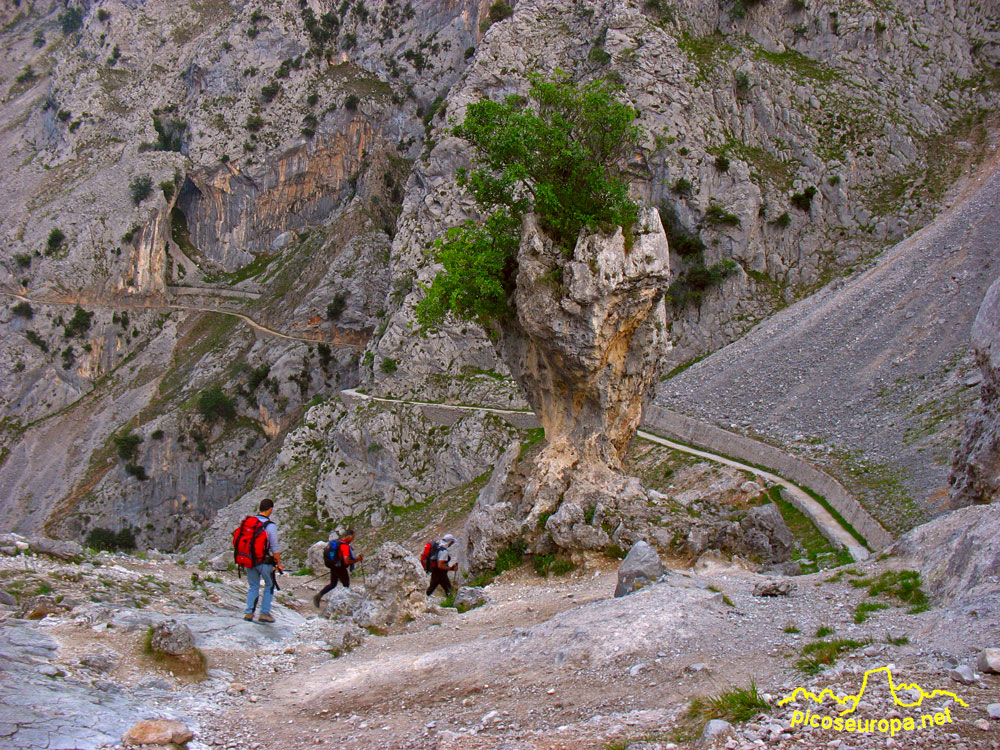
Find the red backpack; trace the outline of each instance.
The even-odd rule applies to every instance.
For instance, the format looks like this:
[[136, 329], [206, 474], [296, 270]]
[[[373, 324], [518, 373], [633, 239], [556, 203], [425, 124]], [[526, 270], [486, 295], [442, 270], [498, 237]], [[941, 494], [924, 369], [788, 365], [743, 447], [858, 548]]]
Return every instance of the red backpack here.
[[263, 521], [255, 516], [247, 516], [233, 534], [233, 543], [235, 564], [241, 568], [252, 568], [262, 563], [268, 556], [269, 547], [266, 527], [274, 522], [269, 520]]
[[430, 573], [433, 569], [437, 568], [437, 558], [441, 548], [440, 544], [436, 541], [432, 541], [426, 543], [420, 558], [421, 565], [426, 572]]

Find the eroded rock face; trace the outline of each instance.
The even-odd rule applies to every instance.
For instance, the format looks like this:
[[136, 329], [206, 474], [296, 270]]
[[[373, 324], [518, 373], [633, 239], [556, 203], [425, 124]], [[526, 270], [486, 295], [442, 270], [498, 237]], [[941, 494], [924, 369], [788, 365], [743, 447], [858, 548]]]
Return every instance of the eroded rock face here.
[[569, 259], [542, 231], [535, 216], [527, 215], [523, 225], [514, 298], [515, 318], [501, 326], [500, 353], [544, 426], [551, 453], [570, 452], [598, 459], [620, 470], [622, 456], [641, 418], [642, 400], [656, 373], [656, 363], [664, 349], [665, 310], [662, 296], [670, 277], [668, 245], [656, 209], [649, 209], [636, 227], [634, 242], [628, 249], [620, 227], [610, 236], [600, 234], [582, 235]]
[[972, 340], [976, 361], [981, 373], [980, 398], [979, 408], [968, 420], [964, 441], [953, 457], [950, 481], [952, 507], [956, 508], [974, 504], [990, 503], [1000, 499], [1000, 279], [996, 279], [987, 292], [972, 327]]
[[540, 552], [553, 545], [567, 549], [599, 549], [610, 544], [622, 517], [646, 504], [646, 494], [638, 481], [624, 476], [622, 458], [640, 420], [643, 399], [656, 374], [665, 343], [665, 313], [663, 293], [670, 278], [668, 243], [655, 209], [648, 209], [634, 229], [634, 240], [628, 248], [621, 228], [610, 234], [581, 235], [570, 258], [547, 237], [532, 214], [524, 219], [514, 300], [515, 317], [498, 325], [498, 350], [545, 429], [547, 445], [532, 464], [511, 472], [512, 457], [497, 466], [507, 478], [496, 477], [483, 491], [467, 526], [467, 561], [471, 570], [490, 565], [492, 552], [513, 536], [536, 537], [531, 551]]

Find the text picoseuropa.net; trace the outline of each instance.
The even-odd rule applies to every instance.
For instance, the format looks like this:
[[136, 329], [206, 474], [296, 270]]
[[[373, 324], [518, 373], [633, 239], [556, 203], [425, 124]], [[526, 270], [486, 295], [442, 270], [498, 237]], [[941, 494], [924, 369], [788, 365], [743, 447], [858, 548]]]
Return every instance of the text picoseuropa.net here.
[[797, 710], [792, 713], [791, 727], [799, 726], [857, 733], [883, 733], [892, 736], [903, 731], [910, 731], [953, 723], [948, 707], [941, 711], [921, 715], [918, 722], [913, 717], [885, 719], [844, 718], [815, 714], [808, 710], [804, 712]]

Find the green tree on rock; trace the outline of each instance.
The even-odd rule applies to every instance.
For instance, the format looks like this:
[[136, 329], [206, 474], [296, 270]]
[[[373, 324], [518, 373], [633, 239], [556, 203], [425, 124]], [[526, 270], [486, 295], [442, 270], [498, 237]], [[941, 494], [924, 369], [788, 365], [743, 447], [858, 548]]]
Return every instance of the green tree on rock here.
[[470, 221], [449, 230], [435, 245], [434, 256], [443, 266], [415, 311], [424, 331], [441, 324], [448, 314], [486, 326], [513, 314], [508, 300], [514, 290], [522, 217], [533, 210], [546, 234], [569, 256], [581, 230], [610, 230], [619, 225], [628, 233], [640, 214], [638, 205], [631, 199], [623, 166], [636, 151], [640, 136], [634, 108], [618, 100], [619, 88], [605, 79], [575, 86], [561, 71], [551, 81], [535, 74], [528, 99], [511, 95], [502, 102], [485, 100], [469, 105], [464, 121], [452, 131], [472, 144], [478, 162], [472, 171], [459, 170], [458, 181], [471, 192], [484, 220]]

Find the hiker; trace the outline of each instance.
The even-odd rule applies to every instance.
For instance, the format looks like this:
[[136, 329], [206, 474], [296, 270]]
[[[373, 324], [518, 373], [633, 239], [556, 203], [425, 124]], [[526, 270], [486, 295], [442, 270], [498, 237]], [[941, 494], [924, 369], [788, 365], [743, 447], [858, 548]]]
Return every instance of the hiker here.
[[247, 516], [234, 533], [234, 551], [236, 563], [239, 567], [246, 569], [249, 586], [243, 620], [253, 621], [262, 579], [265, 585], [261, 601], [261, 611], [258, 622], [271, 623], [276, 621], [271, 614], [271, 603], [276, 586], [275, 571], [283, 574], [277, 525], [270, 518], [275, 503], [269, 498], [265, 498], [260, 502], [258, 515]]
[[429, 597], [439, 585], [443, 588], [446, 596], [451, 593], [451, 584], [448, 577], [448, 571], [456, 570], [458, 566], [452, 563], [449, 548], [455, 543], [456, 539], [452, 534], [445, 534], [438, 546], [437, 552], [429, 562], [431, 579], [426, 593]]
[[350, 573], [354, 564], [359, 562], [363, 559], [363, 555], [355, 555], [351, 544], [354, 540], [354, 530], [349, 528], [342, 538], [330, 541], [324, 551], [324, 562], [330, 571], [330, 583], [312, 598], [315, 607], [320, 608], [320, 601], [325, 594], [332, 590], [340, 583], [346, 588], [350, 589]]

